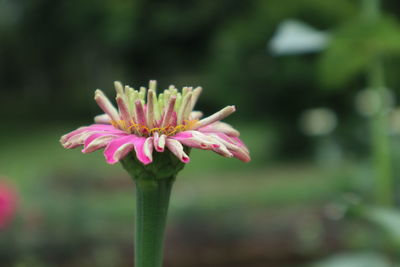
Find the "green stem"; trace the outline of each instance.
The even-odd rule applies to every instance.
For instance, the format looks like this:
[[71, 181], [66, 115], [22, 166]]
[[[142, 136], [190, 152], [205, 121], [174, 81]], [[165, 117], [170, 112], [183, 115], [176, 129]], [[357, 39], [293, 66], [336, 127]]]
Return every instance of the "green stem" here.
[[136, 199], [135, 252], [135, 267], [161, 267], [163, 258], [163, 245], [165, 229], [171, 189], [174, 181], [173, 177], [169, 178], [159, 179], [135, 179], [136, 189]]
[[379, 18], [380, 14], [380, 0], [362, 0], [362, 4], [363, 14], [364, 18], [368, 21], [373, 21]]
[[[166, 222], [170, 196], [173, 183], [178, 172], [186, 165], [183, 163], [169, 151], [161, 153], [156, 153], [151, 164], [145, 165], [137, 159], [135, 154], [131, 153], [123, 158], [121, 162], [126, 171], [130, 174], [136, 185], [136, 202], [135, 235], [135, 267], [161, 267], [163, 258], [163, 245]], [[186, 153], [189, 153], [190, 149], [186, 148]]]
[[[392, 170], [392, 165], [390, 147], [390, 141], [388, 131], [387, 111], [388, 109], [384, 75], [384, 71], [382, 59], [382, 55], [377, 51], [370, 63], [368, 76], [369, 88], [376, 91], [379, 98], [379, 108], [371, 119], [371, 126], [372, 150], [375, 173], [375, 199], [378, 204], [390, 206], [393, 205], [395, 199], [394, 196], [393, 186], [394, 184]], [[380, 17], [380, 0], [363, 0], [363, 15], [366, 21], [370, 25], [372, 25], [378, 21]]]
[[378, 204], [385, 205], [392, 205], [394, 201], [394, 194], [393, 187], [394, 183], [393, 179], [390, 146], [390, 142], [388, 132], [387, 109], [386, 93], [384, 83], [384, 72], [381, 58], [377, 56], [370, 66], [369, 81], [369, 86], [379, 94], [380, 105], [379, 109], [373, 117], [371, 121], [372, 143], [372, 148], [376, 179], [376, 187], [375, 197]]

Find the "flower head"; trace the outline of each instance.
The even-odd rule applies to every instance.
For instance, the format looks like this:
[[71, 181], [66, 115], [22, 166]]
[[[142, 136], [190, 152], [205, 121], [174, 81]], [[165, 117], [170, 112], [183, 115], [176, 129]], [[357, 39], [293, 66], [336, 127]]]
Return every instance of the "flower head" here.
[[15, 212], [16, 208], [17, 197], [15, 191], [9, 186], [4, 182], [0, 181], [0, 230], [6, 227], [10, 222]]
[[61, 137], [60, 143], [66, 148], [70, 149], [83, 145], [82, 153], [89, 153], [105, 147], [104, 154], [107, 162], [113, 164], [119, 161], [134, 149], [138, 161], [146, 165], [153, 161], [153, 150], [163, 153], [166, 148], [183, 163], [187, 163], [190, 159], [183, 147], [187, 147], [211, 150], [225, 157], [235, 157], [245, 162], [250, 161], [249, 151], [239, 138], [239, 132], [227, 124], [219, 121], [236, 111], [234, 106], [228, 106], [213, 115], [202, 119], [202, 112], [192, 110], [203, 88], [184, 87], [180, 93], [173, 85], [157, 96], [156, 89], [156, 81], [150, 81], [148, 90], [142, 86], [138, 91], [129, 86], [124, 86], [119, 82], [115, 82], [117, 109], [100, 89], [95, 91], [95, 100], [104, 113], [95, 117], [95, 124], [79, 128]]

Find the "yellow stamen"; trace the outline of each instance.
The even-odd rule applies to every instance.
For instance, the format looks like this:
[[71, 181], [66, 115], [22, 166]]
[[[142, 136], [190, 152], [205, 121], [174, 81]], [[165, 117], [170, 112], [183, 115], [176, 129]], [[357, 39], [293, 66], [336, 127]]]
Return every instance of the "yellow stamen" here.
[[126, 131], [130, 133], [135, 132], [141, 133], [142, 134], [151, 135], [155, 132], [158, 132], [160, 134], [164, 134], [168, 136], [170, 136], [182, 131], [190, 130], [198, 121], [199, 120], [185, 120], [183, 124], [180, 124], [175, 126], [169, 125], [170, 126], [160, 127], [148, 128], [147, 126], [136, 123], [135, 124], [132, 120], [129, 127], [126, 122], [127, 121], [121, 120], [117, 121], [111, 121], [111, 124], [115, 127], [122, 130]]

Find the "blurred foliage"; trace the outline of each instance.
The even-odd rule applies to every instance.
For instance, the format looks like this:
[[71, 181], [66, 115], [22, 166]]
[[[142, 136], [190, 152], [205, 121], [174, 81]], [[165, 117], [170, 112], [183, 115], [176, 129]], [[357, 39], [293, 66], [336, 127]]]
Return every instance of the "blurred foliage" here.
[[370, 62], [374, 60], [377, 55], [383, 55], [387, 57], [400, 54], [400, 25], [394, 17], [385, 17], [377, 21], [370, 22], [361, 17], [341, 26], [335, 33], [330, 46], [323, 55], [320, 60], [321, 76], [321, 80], [329, 87], [344, 89], [349, 80], [362, 72], [365, 73], [368, 69]]

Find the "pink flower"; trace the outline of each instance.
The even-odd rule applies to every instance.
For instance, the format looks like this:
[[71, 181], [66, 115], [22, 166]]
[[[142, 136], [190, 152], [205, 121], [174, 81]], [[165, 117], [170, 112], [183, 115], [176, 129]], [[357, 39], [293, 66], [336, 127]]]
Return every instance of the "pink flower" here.
[[234, 106], [228, 106], [211, 116], [201, 119], [202, 113], [198, 111], [192, 111], [203, 88], [184, 87], [181, 93], [172, 85], [162, 93], [157, 96], [156, 91], [156, 81], [150, 81], [149, 89], [142, 87], [138, 91], [128, 86], [123, 87], [120, 82], [115, 81], [117, 110], [100, 89], [95, 91], [95, 100], [105, 114], [95, 116], [95, 124], [79, 128], [61, 137], [60, 143], [67, 149], [83, 146], [82, 153], [89, 153], [105, 147], [104, 152], [107, 163], [113, 164], [124, 158], [127, 154], [134, 150], [139, 161], [146, 165], [153, 161], [153, 150], [163, 152], [166, 148], [186, 164], [190, 159], [184, 150], [185, 146], [213, 151], [225, 157], [235, 157], [245, 162], [250, 161], [249, 151], [239, 138], [239, 132], [227, 124], [219, 121], [236, 111]]
[[17, 198], [15, 192], [7, 185], [3, 182], [0, 181], [0, 229], [4, 229], [10, 222], [15, 212], [16, 208], [16, 200]]

